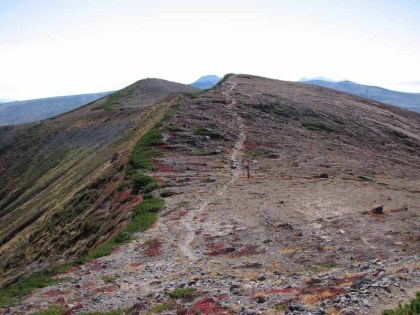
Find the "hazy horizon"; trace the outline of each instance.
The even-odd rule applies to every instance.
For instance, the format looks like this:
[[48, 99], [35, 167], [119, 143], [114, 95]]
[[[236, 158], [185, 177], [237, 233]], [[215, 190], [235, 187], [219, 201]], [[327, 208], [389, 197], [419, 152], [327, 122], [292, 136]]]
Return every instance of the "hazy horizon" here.
[[189, 84], [203, 75], [213, 74], [221, 76], [227, 73], [244, 73], [291, 81], [320, 76], [339, 81], [343, 79], [405, 92], [420, 92], [420, 42], [417, 37], [420, 26], [420, 2], [407, 0], [398, 2], [387, 0], [369, 2], [358, 0], [348, 3], [322, 0], [292, 1], [222, 1], [218, 0], [206, 3], [183, 0], [176, 3], [164, 0], [146, 1], [125, 0], [104, 2], [97, 0], [88, 1], [76, 0], [71, 2], [60, 0], [52, 2], [44, 0], [21, 1], [5, 0], [0, 3], [0, 61], [0, 99], [13, 99], [20, 100], [116, 90], [140, 79], [154, 77]]

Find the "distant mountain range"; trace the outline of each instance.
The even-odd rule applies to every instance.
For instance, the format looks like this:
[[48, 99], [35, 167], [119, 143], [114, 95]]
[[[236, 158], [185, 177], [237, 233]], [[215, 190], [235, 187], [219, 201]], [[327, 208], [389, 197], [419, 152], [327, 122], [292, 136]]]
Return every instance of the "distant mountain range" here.
[[215, 75], [207, 75], [199, 78], [198, 80], [191, 84], [189, 85], [200, 89], [207, 89], [211, 88], [218, 83], [221, 79], [221, 78]]
[[53, 117], [84, 105], [101, 98], [111, 93], [112, 92], [103, 92], [99, 93], [85, 94], [79, 95], [63, 96], [30, 100], [9, 102], [0, 104], [0, 126], [34, 122]]
[[409, 93], [389, 90], [381, 87], [364, 85], [359, 84], [349, 81], [345, 81], [335, 82], [330, 80], [310, 79], [301, 79], [300, 82], [329, 88], [368, 98], [385, 103], [408, 109], [413, 111], [420, 112], [420, 93]]
[[0, 99], [0, 104], [3, 103], [13, 102], [15, 100], [5, 99]]

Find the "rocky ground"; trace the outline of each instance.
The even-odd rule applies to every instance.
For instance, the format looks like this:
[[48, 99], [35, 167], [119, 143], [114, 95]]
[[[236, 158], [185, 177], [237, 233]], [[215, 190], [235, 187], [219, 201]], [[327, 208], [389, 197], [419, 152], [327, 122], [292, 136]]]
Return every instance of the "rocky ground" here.
[[[155, 161], [157, 170], [151, 174], [160, 180], [161, 188], [153, 193], [165, 197], [166, 207], [160, 214], [156, 225], [110, 255], [72, 269], [59, 277], [69, 277], [70, 281], [39, 290], [16, 307], [0, 310], [0, 314], [29, 313], [46, 308], [51, 304], [65, 305], [68, 315], [124, 309], [133, 314], [165, 313], [164, 314], [379, 314], [382, 310], [411, 299], [420, 288], [419, 226], [420, 200], [420, 115], [325, 89], [255, 77], [231, 75], [216, 88], [181, 104], [172, 117], [164, 123], [165, 143], [159, 148], [166, 154]], [[322, 122], [322, 126], [304, 127], [304, 121]], [[184, 292], [181, 296], [174, 296], [174, 292]]]

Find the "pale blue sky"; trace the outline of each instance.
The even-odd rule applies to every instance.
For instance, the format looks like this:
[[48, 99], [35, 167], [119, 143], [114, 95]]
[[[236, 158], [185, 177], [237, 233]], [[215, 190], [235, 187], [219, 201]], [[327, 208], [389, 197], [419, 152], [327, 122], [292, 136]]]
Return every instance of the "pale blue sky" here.
[[420, 91], [420, 1], [354, 0], [350, 1], [328, 0], [231, 0], [196, 1], [142, 0], [0, 0], [0, 98], [22, 99], [103, 91], [121, 88], [137, 80], [148, 77], [157, 77], [188, 84], [204, 74], [246, 73], [293, 81], [306, 77], [322, 76], [334, 79], [347, 79], [362, 83], [415, 92]]

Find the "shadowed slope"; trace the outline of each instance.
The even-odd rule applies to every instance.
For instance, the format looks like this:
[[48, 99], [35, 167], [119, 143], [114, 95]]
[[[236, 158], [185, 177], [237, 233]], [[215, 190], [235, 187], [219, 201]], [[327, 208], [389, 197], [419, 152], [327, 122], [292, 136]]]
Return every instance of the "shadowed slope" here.
[[101, 93], [97, 93], [77, 95], [53, 97], [47, 98], [30, 100], [9, 102], [1, 105], [0, 108], [0, 126], [15, 124], [29, 123], [32, 122], [39, 121], [64, 113], [99, 99], [113, 92], [103, 92]]
[[133, 145], [141, 135], [159, 121], [173, 102], [169, 99], [153, 107], [156, 102], [175, 92], [195, 92], [194, 88], [180, 84], [157, 79], [147, 79], [136, 82], [128, 87], [81, 108], [39, 124], [1, 127], [0, 132], [0, 227], [0, 262], [2, 269], [0, 284], [24, 270], [36, 270], [57, 258], [67, 260], [88, 250], [120, 229], [129, 220], [127, 214], [130, 209], [125, 204], [113, 205], [114, 199], [119, 197], [115, 191], [116, 186]]

